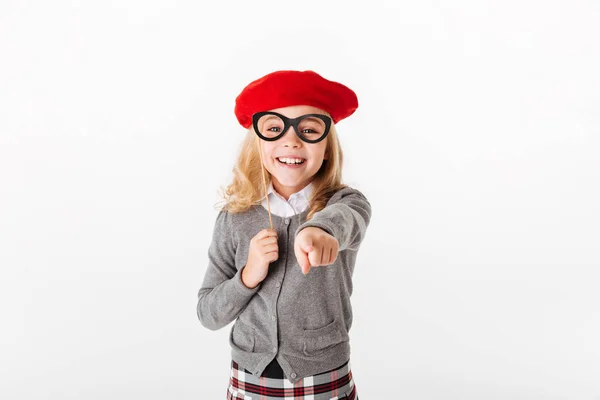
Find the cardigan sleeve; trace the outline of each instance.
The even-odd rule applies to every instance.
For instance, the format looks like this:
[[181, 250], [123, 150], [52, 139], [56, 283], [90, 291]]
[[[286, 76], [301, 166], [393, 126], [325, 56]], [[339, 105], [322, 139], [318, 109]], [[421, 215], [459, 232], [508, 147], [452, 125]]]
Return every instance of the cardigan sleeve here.
[[254, 294], [260, 289], [262, 282], [254, 288], [249, 288], [242, 283], [241, 275], [244, 267], [237, 270], [235, 264], [235, 247], [231, 225], [231, 213], [221, 210], [217, 216], [214, 227], [212, 240], [208, 250], [208, 264], [201, 287], [198, 292], [197, 315], [202, 325], [211, 330], [217, 330], [225, 326], [235, 319], [244, 309]]
[[330, 199], [325, 208], [315, 213], [312, 218], [299, 226], [296, 231], [296, 235], [303, 229], [307, 227], [317, 227], [323, 229], [338, 240], [339, 246], [339, 251], [347, 250], [357, 250], [365, 236], [371, 217], [371, 206], [364, 194], [357, 189], [348, 186], [336, 192]]

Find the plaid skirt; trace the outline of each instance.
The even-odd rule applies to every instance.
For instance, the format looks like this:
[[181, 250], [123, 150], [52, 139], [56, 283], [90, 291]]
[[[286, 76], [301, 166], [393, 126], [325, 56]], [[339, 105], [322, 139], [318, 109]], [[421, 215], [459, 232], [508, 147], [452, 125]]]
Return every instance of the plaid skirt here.
[[227, 390], [227, 400], [349, 400], [359, 400], [353, 379], [349, 360], [338, 368], [301, 379], [295, 384], [284, 377], [278, 378], [270, 377], [266, 370], [260, 377], [255, 376], [232, 360], [231, 365], [230, 381]]

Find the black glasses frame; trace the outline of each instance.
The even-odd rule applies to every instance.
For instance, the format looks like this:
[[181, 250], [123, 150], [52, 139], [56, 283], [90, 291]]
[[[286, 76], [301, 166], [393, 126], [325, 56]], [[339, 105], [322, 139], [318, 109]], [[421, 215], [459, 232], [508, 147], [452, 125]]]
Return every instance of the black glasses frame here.
[[[302, 115], [296, 118], [289, 118], [276, 112], [270, 111], [255, 112], [252, 117], [253, 126], [256, 133], [260, 138], [266, 141], [275, 141], [282, 137], [288, 130], [290, 126], [293, 126], [295, 134], [303, 141], [307, 143], [317, 143], [323, 140], [329, 133], [332, 121], [327, 115], [314, 113]], [[319, 139], [311, 140], [304, 137], [299, 131], [299, 122], [306, 117], [316, 117], [322, 120], [325, 124], [325, 130], [323, 134]], [[284, 126], [280, 134], [272, 138], [265, 137], [259, 132], [258, 123], [259, 119], [265, 115], [269, 115], [270, 114], [274, 115], [282, 119]]]

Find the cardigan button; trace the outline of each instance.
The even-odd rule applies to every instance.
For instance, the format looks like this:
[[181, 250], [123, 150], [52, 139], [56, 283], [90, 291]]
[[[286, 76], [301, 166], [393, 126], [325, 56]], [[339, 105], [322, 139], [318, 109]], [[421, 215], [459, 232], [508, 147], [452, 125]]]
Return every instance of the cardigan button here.
[[291, 373], [291, 377], [294, 378], [296, 378], [296, 373]]
[[284, 221], [286, 225], [288, 225], [290, 221], [289, 218], [286, 218]]

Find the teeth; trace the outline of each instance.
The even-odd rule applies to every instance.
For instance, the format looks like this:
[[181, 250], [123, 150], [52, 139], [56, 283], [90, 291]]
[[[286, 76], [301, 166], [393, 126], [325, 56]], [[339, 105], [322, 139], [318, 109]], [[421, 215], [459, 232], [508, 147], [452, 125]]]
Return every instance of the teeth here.
[[304, 160], [303, 159], [291, 158], [278, 158], [278, 160], [288, 164], [300, 164], [304, 162]]

